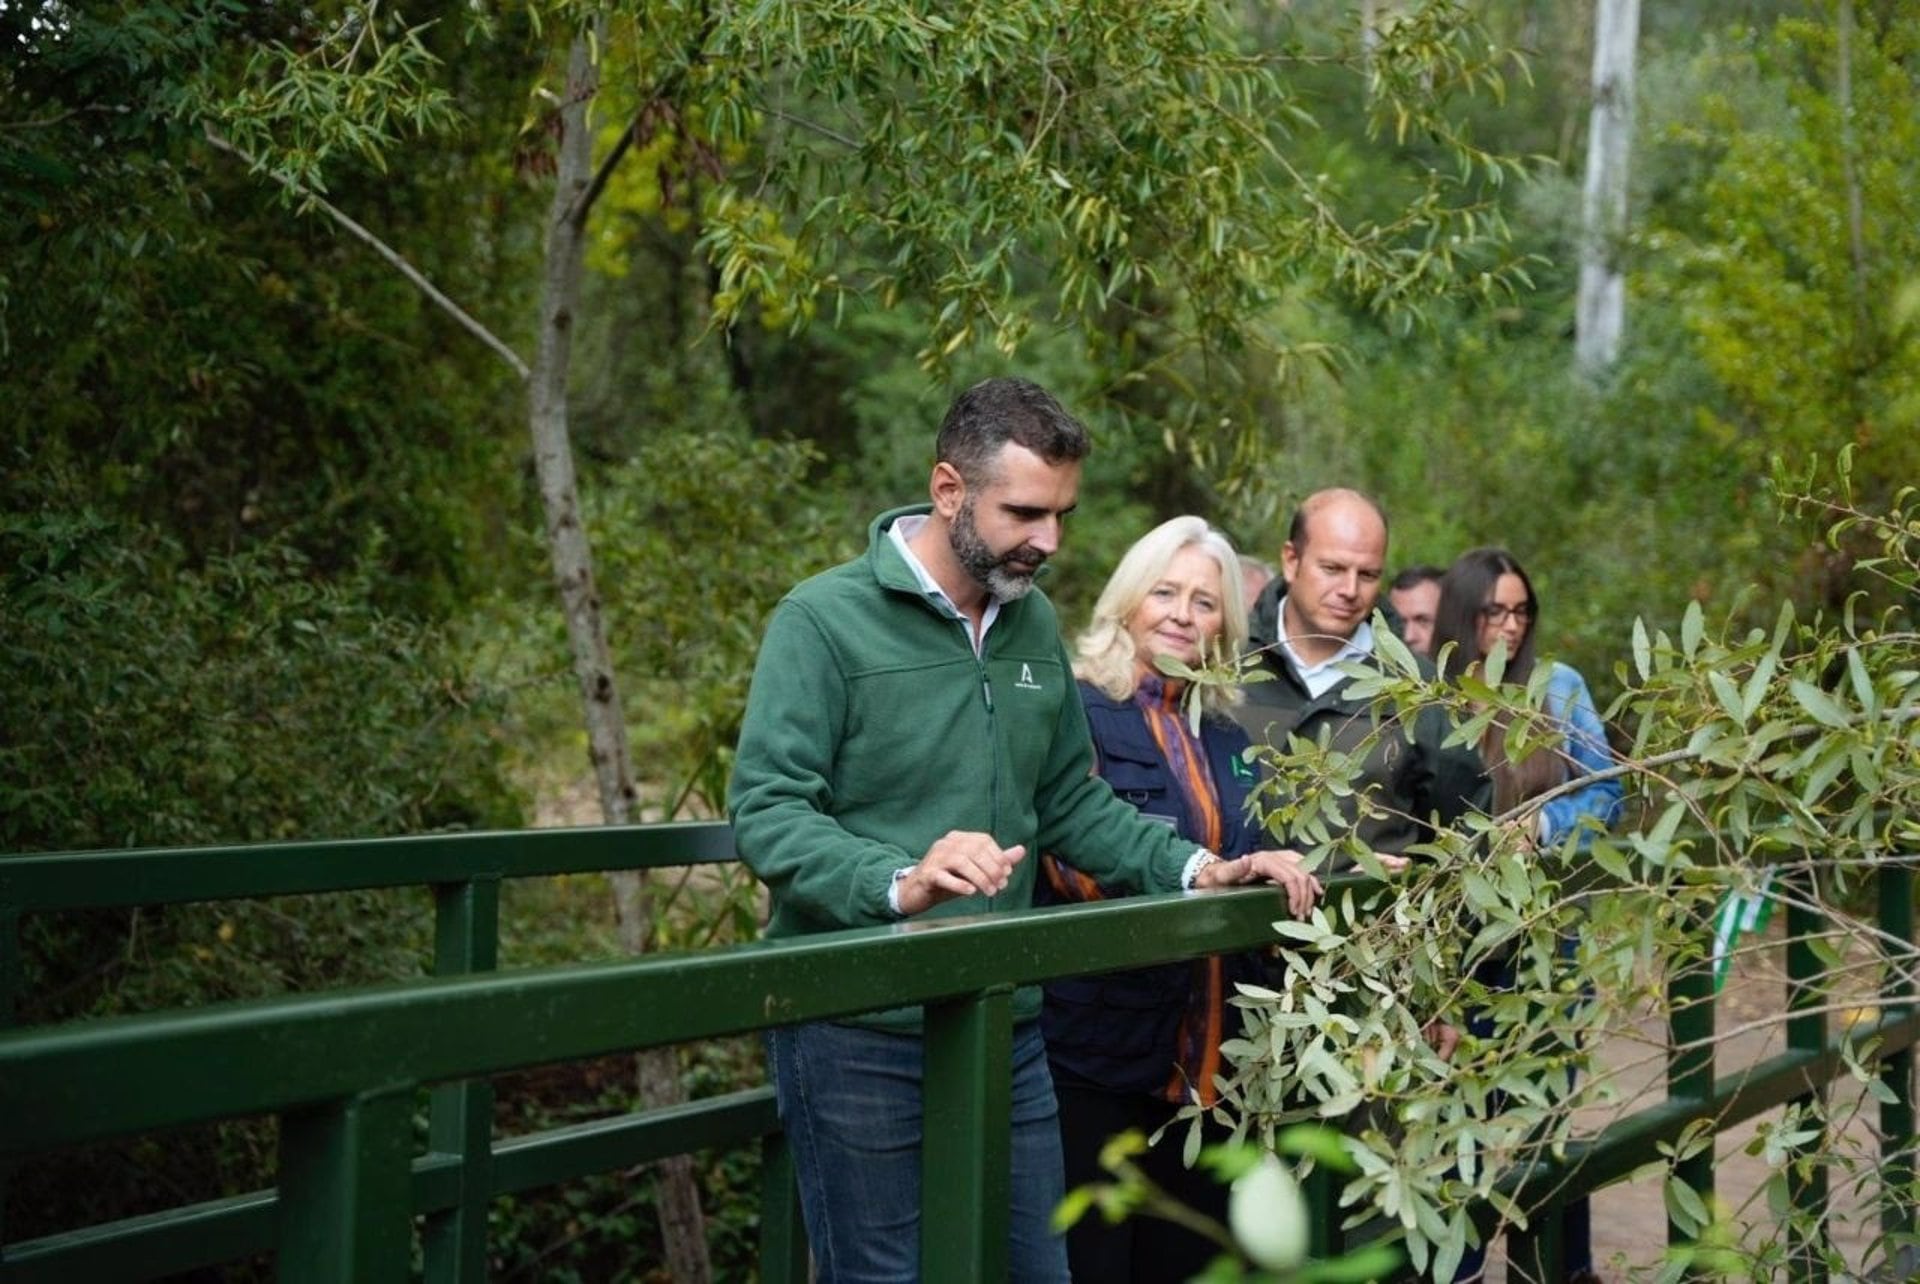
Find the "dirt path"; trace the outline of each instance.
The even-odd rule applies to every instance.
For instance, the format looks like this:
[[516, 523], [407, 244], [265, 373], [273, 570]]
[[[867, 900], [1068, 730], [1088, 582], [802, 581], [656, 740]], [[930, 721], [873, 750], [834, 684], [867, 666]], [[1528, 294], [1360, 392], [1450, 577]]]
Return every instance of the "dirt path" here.
[[[1722, 1038], [1717, 1050], [1716, 1073], [1723, 1077], [1785, 1050], [1785, 964], [1776, 924], [1770, 949], [1743, 951], [1716, 1007], [1716, 1030]], [[1651, 1280], [1667, 1245], [1663, 1177], [1657, 1173], [1607, 1187], [1593, 1201], [1593, 1249], [1597, 1273], [1605, 1281]], [[1853, 1106], [1842, 1134], [1845, 1147], [1859, 1158], [1866, 1189], [1850, 1188], [1848, 1175], [1838, 1170], [1828, 1172], [1832, 1235], [1857, 1267], [1877, 1232], [1872, 1174], [1875, 1170], [1877, 1108], [1857, 1085], [1837, 1087], [1833, 1100]], [[1664, 1027], [1650, 1017], [1638, 1023], [1636, 1037], [1617, 1038], [1601, 1050], [1599, 1060], [1616, 1083], [1618, 1102], [1583, 1111], [1583, 1124], [1596, 1129], [1623, 1112], [1642, 1109], [1664, 1100]], [[1762, 1157], [1744, 1153], [1763, 1121], [1779, 1119], [1776, 1111], [1721, 1134], [1716, 1143], [1715, 1194], [1739, 1226], [1762, 1226], [1761, 1237], [1773, 1235], [1765, 1187], [1773, 1171]], [[1509, 1280], [1503, 1245], [1491, 1253], [1487, 1280], [1502, 1284]], [[1905, 1271], [1878, 1277], [1891, 1280], [1911, 1278]]]

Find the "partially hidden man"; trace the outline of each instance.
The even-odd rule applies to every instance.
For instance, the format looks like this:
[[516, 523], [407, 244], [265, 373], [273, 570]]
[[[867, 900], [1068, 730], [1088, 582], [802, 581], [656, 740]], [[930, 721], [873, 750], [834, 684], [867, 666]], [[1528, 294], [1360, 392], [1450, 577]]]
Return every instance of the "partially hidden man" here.
[[[773, 612], [756, 667], [728, 798], [740, 854], [772, 891], [771, 937], [1029, 907], [1038, 851], [1047, 850], [1104, 882], [1161, 892], [1269, 880], [1285, 885], [1296, 914], [1319, 888], [1291, 853], [1257, 852], [1229, 862], [1141, 816], [1092, 773], [1090, 735], [1052, 607], [1033, 579], [1058, 548], [1090, 445], [1085, 429], [1037, 384], [1005, 377], [974, 386], [954, 400], [938, 433], [929, 504], [894, 510], [874, 521], [865, 555], [797, 585]], [[916, 1007], [771, 1031], [767, 1050], [781, 1118], [791, 1144], [818, 1281], [907, 1281], [919, 1277], [922, 1012]], [[1040, 993], [1028, 987], [1014, 997], [1009, 1279], [1058, 1282], [1068, 1278], [1064, 1247], [1048, 1220], [1064, 1193], [1055, 1101], [1039, 1028]]]

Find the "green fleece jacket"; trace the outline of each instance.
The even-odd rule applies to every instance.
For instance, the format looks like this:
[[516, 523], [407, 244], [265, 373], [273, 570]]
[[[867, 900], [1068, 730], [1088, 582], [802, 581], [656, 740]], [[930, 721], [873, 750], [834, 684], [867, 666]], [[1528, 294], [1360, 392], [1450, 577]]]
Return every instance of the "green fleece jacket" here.
[[[1028, 908], [1040, 851], [1055, 853], [1099, 880], [1150, 891], [1177, 890], [1194, 844], [1141, 817], [1093, 773], [1090, 735], [1051, 604], [1039, 590], [1003, 605], [977, 657], [965, 622], [926, 594], [887, 533], [895, 519], [930, 511], [922, 506], [886, 512], [872, 526], [867, 554], [799, 584], [774, 610], [756, 665], [728, 795], [737, 851], [772, 891], [771, 937], [788, 936], [891, 922], [887, 894], [895, 871], [910, 867], [949, 830], [988, 832], [1001, 846], [1024, 845], [1028, 851], [1000, 896], [952, 899], [919, 918]], [[918, 1008], [878, 1014], [863, 1023], [912, 1028], [920, 1021]], [[1016, 1016], [1038, 1015], [1039, 991], [1025, 988], [1015, 997]]]

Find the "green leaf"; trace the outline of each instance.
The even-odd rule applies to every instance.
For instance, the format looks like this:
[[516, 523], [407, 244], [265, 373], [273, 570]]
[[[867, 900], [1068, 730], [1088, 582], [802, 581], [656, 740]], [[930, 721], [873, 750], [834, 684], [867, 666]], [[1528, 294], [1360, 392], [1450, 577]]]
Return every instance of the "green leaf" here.
[[1872, 720], [1879, 712], [1879, 701], [1859, 648], [1848, 650], [1848, 669], [1856, 697], [1864, 717]]
[[1687, 805], [1682, 801], [1673, 801], [1665, 810], [1648, 837], [1648, 842], [1657, 847], [1664, 848], [1670, 844], [1681, 822], [1687, 813]]
[[1272, 925], [1275, 932], [1283, 937], [1311, 945], [1338, 944], [1341, 938], [1327, 930], [1323, 924], [1293, 920], [1280, 920]]
[[1745, 706], [1740, 693], [1731, 679], [1722, 672], [1715, 670], [1708, 673], [1709, 684], [1726, 715], [1744, 730], [1747, 717]]
[[1692, 1238], [1697, 1236], [1712, 1220], [1699, 1194], [1677, 1175], [1668, 1177], [1664, 1188], [1665, 1202], [1669, 1218], [1682, 1234]]
[[1704, 613], [1698, 600], [1690, 600], [1683, 617], [1681, 634], [1683, 655], [1690, 661], [1695, 659], [1704, 634]]
[[1797, 703], [1812, 717], [1823, 725], [1839, 730], [1850, 730], [1851, 724], [1847, 715], [1840, 705], [1828, 694], [1805, 680], [1796, 678], [1790, 682], [1790, 689]]
[[1376, 1241], [1331, 1261], [1310, 1263], [1288, 1277], [1292, 1284], [1362, 1284], [1395, 1277], [1405, 1259], [1405, 1251], [1394, 1244]]
[[1645, 623], [1642, 618], [1636, 617], [1633, 623], [1632, 634], [1632, 652], [1635, 667], [1642, 681], [1650, 679], [1652, 674], [1651, 650]]
[[1312, 1159], [1316, 1165], [1341, 1174], [1354, 1174], [1358, 1169], [1344, 1142], [1342, 1133], [1335, 1129], [1315, 1124], [1297, 1124], [1282, 1130], [1275, 1139], [1276, 1153]]
[[1770, 649], [1761, 659], [1748, 679], [1742, 694], [1742, 725], [1753, 717], [1763, 700], [1767, 689], [1777, 668], [1778, 652]]
[[1054, 1209], [1051, 1220], [1053, 1231], [1061, 1233], [1076, 1225], [1091, 1207], [1096, 1196], [1097, 1188], [1093, 1186], [1082, 1186], [1069, 1191], [1059, 1205]]
[[1631, 876], [1631, 865], [1626, 853], [1613, 842], [1603, 837], [1595, 840], [1589, 850], [1588, 856], [1612, 877], [1622, 882], [1628, 881]]

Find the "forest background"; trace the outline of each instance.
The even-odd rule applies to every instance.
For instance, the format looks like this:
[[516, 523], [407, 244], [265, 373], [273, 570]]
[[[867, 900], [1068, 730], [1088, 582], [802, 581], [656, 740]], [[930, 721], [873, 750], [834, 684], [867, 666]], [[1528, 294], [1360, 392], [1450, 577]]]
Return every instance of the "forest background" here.
[[[1597, 379], [1575, 374], [1572, 337], [1594, 24], [1591, 0], [1166, 5], [1165, 22], [1199, 23], [1285, 84], [1284, 149], [1247, 153], [1234, 181], [1308, 193], [1337, 220], [1282, 244], [1202, 222], [1131, 223], [1060, 175], [1052, 225], [1080, 235], [1069, 252], [997, 222], [1013, 200], [984, 161], [979, 189], [938, 202], [968, 152], [930, 147], [927, 197], [899, 183], [832, 238], [808, 233], [847, 175], [820, 158], [840, 150], [896, 180], [849, 132], [856, 116], [803, 117], [821, 65], [877, 86], [857, 26], [908, 6], [836, 5], [847, 25], [778, 81], [714, 88], [661, 51], [712, 32], [704, 5], [610, 5], [596, 152], [627, 144], [587, 227], [570, 385], [573, 456], [647, 816], [714, 811], [762, 620], [789, 584], [857, 549], [874, 512], [923, 496], [932, 431], [953, 390], [992, 372], [1034, 377], [1090, 422], [1099, 443], [1049, 591], [1077, 622], [1125, 545], [1159, 519], [1198, 511], [1271, 560], [1295, 499], [1330, 483], [1370, 490], [1392, 514], [1394, 567], [1504, 543], [1529, 566], [1542, 598], [1541, 648], [1580, 667], [1606, 705], [1634, 618], [1671, 630], [1690, 601], [1770, 622], [1780, 601], [1836, 607], [1857, 584], [1848, 555], [1776, 511], [1767, 473], [1852, 446], [1854, 488], [1868, 509], [1920, 475], [1920, 10], [1909, 0], [1673, 0], [1642, 13], [1627, 236], [1612, 248], [1628, 275], [1625, 346]], [[576, 6], [183, 3], [1, 4], [0, 511], [0, 851], [256, 841], [521, 825], [590, 774], [519, 375], [315, 201], [349, 214], [515, 351], [536, 348], [548, 212]], [[50, 918], [29, 924], [25, 1020], [48, 1020], [419, 972], [424, 919], [372, 894], [303, 903]], [[227, 1128], [170, 1151], [82, 1157], [8, 1212], [18, 1234], [249, 1186], [271, 1145]], [[501, 1206], [493, 1239], [503, 1272], [600, 1277], [650, 1261], [647, 1196], [609, 1179], [538, 1207]], [[586, 881], [513, 891], [503, 913], [503, 966], [606, 955], [619, 947], [605, 890]], [[502, 1089], [505, 1128], [619, 1108], [633, 1089], [618, 1067], [584, 1067]], [[1052, 21], [1062, 62], [1125, 65], [1119, 7], [1031, 5], [979, 39], [1017, 44], [1020, 20]], [[656, 944], [697, 944], [752, 931], [751, 899], [730, 885], [664, 893], [653, 909]], [[703, 1175], [722, 1270], [751, 1240], [750, 1172], [732, 1160]], [[684, 1078], [695, 1093], [750, 1073], [750, 1049], [689, 1054]], [[981, 81], [951, 111], [1019, 122], [1021, 92]], [[1400, 61], [1361, 16], [1407, 23]], [[933, 261], [942, 234], [986, 253]]]

